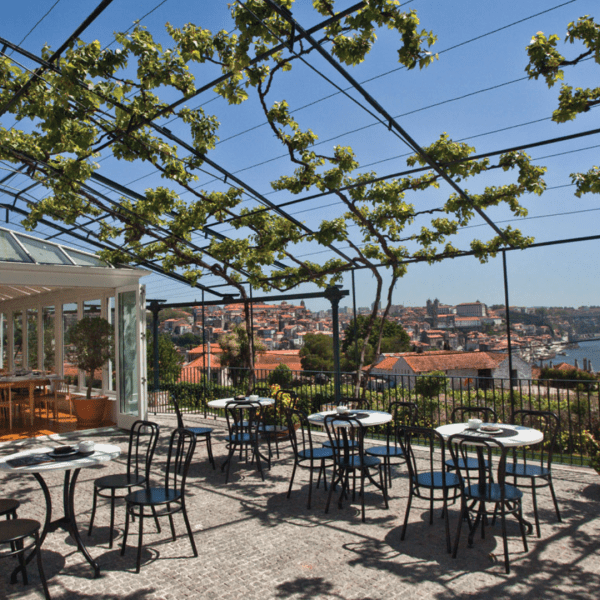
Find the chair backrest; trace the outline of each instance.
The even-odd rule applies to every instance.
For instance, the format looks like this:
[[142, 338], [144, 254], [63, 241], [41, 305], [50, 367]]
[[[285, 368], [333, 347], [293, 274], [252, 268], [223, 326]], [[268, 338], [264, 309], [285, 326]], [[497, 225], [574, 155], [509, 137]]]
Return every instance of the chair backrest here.
[[550, 411], [543, 411], [523, 409], [515, 412], [513, 418], [513, 424], [532, 428], [541, 431], [544, 436], [543, 442], [534, 446], [524, 446], [514, 450], [513, 455], [514, 461], [519, 457], [524, 464], [528, 463], [546, 465], [549, 469], [552, 462], [554, 449], [560, 428], [560, 419], [556, 414]]
[[[327, 414], [324, 419], [324, 425], [331, 447], [337, 449], [334, 453], [334, 459], [338, 464], [348, 459], [351, 454], [357, 454], [362, 458], [364, 455], [364, 441], [366, 429], [359, 419], [348, 414]], [[356, 442], [356, 446], [352, 448], [350, 444], [351, 439]]]
[[263, 397], [267, 398], [271, 397], [271, 390], [269, 387], [263, 386], [256, 386], [258, 387], [254, 387], [252, 393], [259, 396], [259, 397]]
[[130, 433], [127, 464], [127, 473], [139, 476], [142, 469], [147, 482], [149, 482], [150, 469], [156, 446], [159, 434], [159, 425], [154, 422], [139, 420], [133, 423]]
[[[432, 481], [434, 480], [433, 473], [442, 473], [442, 484], [446, 486], [446, 470], [445, 466], [446, 456], [446, 445], [444, 439], [435, 429], [425, 427], [400, 425], [398, 428], [398, 438], [406, 459], [409, 475], [414, 485], [419, 488], [419, 483], [418, 474], [429, 473]], [[417, 461], [414, 450], [415, 445], [419, 446], [423, 450], [428, 453], [426, 460]]]
[[177, 400], [174, 397], [170, 399], [173, 404], [175, 409], [177, 420], [177, 427], [181, 429], [181, 428], [185, 428], [182, 417], [179, 405]]
[[276, 424], [280, 424], [284, 422], [286, 411], [287, 409], [291, 409], [295, 410], [297, 406], [298, 396], [294, 390], [288, 389], [279, 389], [274, 396], [275, 404], [271, 407], [267, 407], [267, 410], [271, 409], [273, 412]]
[[395, 401], [390, 403], [389, 410], [392, 416], [392, 420], [387, 424], [386, 431], [386, 444], [389, 448], [390, 445], [399, 445], [399, 433], [403, 426], [416, 426], [418, 419], [418, 407], [415, 402], [403, 401]]
[[225, 412], [229, 434], [231, 436], [235, 436], [237, 440], [242, 434], [249, 434], [258, 438], [260, 428], [264, 421], [263, 416], [264, 408], [259, 402], [255, 402], [244, 400], [233, 400], [226, 403]]
[[337, 405], [346, 406], [352, 410], [371, 410], [371, 400], [367, 398], [358, 398], [347, 396], [341, 396]]
[[[503, 445], [500, 440], [490, 437], [475, 436], [462, 433], [451, 436], [447, 442], [453, 462], [463, 488], [479, 485], [483, 482], [487, 483], [492, 482], [497, 483], [501, 488], [501, 500], [504, 501], [504, 487], [506, 472], [506, 462], [508, 447]], [[479, 469], [467, 468], [469, 458], [473, 458], [475, 448], [482, 457], [488, 460], [479, 460]], [[492, 460], [492, 454], [497, 460]]]
[[289, 437], [296, 460], [298, 459], [299, 453], [304, 451], [308, 456], [312, 456], [313, 443], [310, 423], [305, 412], [297, 409], [290, 408], [286, 408], [285, 413], [286, 421], [288, 429]]
[[451, 414], [451, 423], [457, 423], [466, 422], [471, 418], [478, 418], [487, 423], [496, 423], [498, 419], [496, 411], [492, 407], [474, 406], [459, 406], [454, 408]]
[[188, 472], [195, 449], [196, 443], [196, 436], [190, 431], [184, 428], [178, 428], [172, 432], [169, 445], [165, 477], [165, 488], [179, 493], [183, 496]]

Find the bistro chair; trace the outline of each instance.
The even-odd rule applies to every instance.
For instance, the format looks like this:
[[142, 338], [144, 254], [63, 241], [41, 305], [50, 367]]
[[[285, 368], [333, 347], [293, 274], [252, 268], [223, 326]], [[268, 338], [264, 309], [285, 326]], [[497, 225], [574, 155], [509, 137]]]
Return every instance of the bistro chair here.
[[[127, 469], [125, 473], [109, 475], [98, 478], [94, 481], [94, 491], [92, 511], [88, 533], [89, 537], [92, 533], [98, 497], [109, 498], [111, 506], [109, 540], [109, 548], [113, 548], [115, 499], [123, 499], [125, 495], [116, 496], [117, 490], [124, 490], [129, 494], [134, 487], [149, 485], [150, 469], [159, 434], [159, 425], [153, 422], [138, 420], [132, 426], [130, 433], [127, 460]], [[156, 519], [157, 528], [160, 532], [160, 527]]]
[[[272, 457], [271, 448], [271, 441], [274, 440], [276, 448], [277, 459], [279, 456], [279, 441], [282, 436], [288, 432], [288, 427], [285, 423], [285, 412], [287, 408], [295, 409], [298, 397], [295, 391], [291, 390], [279, 389], [275, 395], [274, 399], [275, 401], [273, 405], [265, 407], [264, 413], [265, 421], [268, 417], [272, 422], [268, 424], [264, 424], [262, 431], [268, 443], [269, 457]], [[285, 395], [289, 395], [289, 404], [286, 408], [283, 405]]]
[[[132, 492], [125, 497], [127, 504], [127, 513], [121, 555], [125, 554], [130, 518], [139, 517], [139, 531], [136, 573], [140, 572], [143, 541], [143, 527], [145, 518], [152, 516], [156, 519], [162, 517], [168, 517], [170, 522], [172, 538], [175, 542], [176, 537], [173, 519], [173, 513], [182, 512], [194, 556], [198, 556], [197, 550], [186, 509], [185, 498], [185, 487], [188, 472], [196, 445], [196, 436], [191, 432], [185, 429], [175, 429], [171, 435], [168, 452], [164, 487], [156, 487], [148, 486], [141, 490]], [[146, 512], [146, 508], [152, 509], [150, 513]]]
[[[470, 418], [479, 418], [485, 423], [497, 423], [497, 413], [492, 407], [470, 406], [459, 406], [454, 408], [451, 414], [451, 423], [467, 423]], [[459, 468], [464, 468], [476, 470], [480, 467], [477, 458], [468, 455], [465, 459], [459, 457]], [[446, 461], [446, 466], [448, 470], [455, 470], [456, 466], [451, 458]], [[461, 462], [466, 459], [466, 463]], [[487, 463], [487, 459], [483, 460]]]
[[[291, 476], [287, 496], [288, 500], [291, 494], [295, 473], [297, 467], [308, 468], [310, 472], [310, 478], [308, 494], [307, 508], [311, 509], [311, 502], [313, 479], [313, 471], [318, 468], [319, 472], [317, 483], [318, 489], [322, 473], [325, 491], [327, 490], [326, 475], [326, 467], [333, 465], [333, 450], [329, 447], [321, 447], [315, 448], [313, 444], [311, 427], [305, 412], [291, 408], [287, 408], [286, 415], [289, 437], [294, 455], [294, 465]], [[329, 460], [330, 464], [325, 463]]]
[[[41, 553], [39, 532], [40, 528], [40, 522], [31, 519], [9, 518], [0, 522], [0, 545], [10, 544], [10, 550], [0, 551], [0, 558], [4, 558], [14, 556], [19, 560], [19, 569], [22, 573], [24, 586], [28, 584], [28, 580], [25, 555], [26, 551], [33, 548], [37, 559], [37, 563], [39, 574], [43, 589], [45, 598], [50, 600], [50, 596], [43, 568]], [[31, 542], [27, 544], [23, 543], [30, 538], [32, 538]]]
[[393, 464], [401, 464], [406, 462], [406, 457], [402, 449], [398, 435], [400, 425], [416, 425], [418, 414], [418, 409], [416, 403], [403, 401], [395, 401], [390, 404], [389, 410], [392, 415], [392, 420], [386, 425], [386, 441], [385, 445], [373, 446], [366, 450], [367, 455], [379, 457], [383, 459], [384, 465], [384, 475], [387, 489], [392, 487], [391, 473], [392, 459], [396, 459], [398, 462]]
[[207, 427], [185, 427], [182, 417], [178, 402], [175, 398], [171, 398], [176, 412], [178, 428], [182, 429], [184, 428], [193, 433], [198, 438], [202, 438], [206, 443], [209, 460], [214, 470], [216, 469], [215, 461], [212, 452], [211, 435], [213, 431], [213, 428]]
[[[513, 514], [518, 521], [525, 551], [528, 550], [524, 523], [522, 516], [522, 501], [523, 493], [516, 487], [506, 483], [506, 467], [508, 448], [498, 440], [490, 437], [478, 437], [461, 434], [450, 436], [448, 443], [455, 464], [466, 464], [467, 454], [472, 452], [473, 444], [477, 445], [479, 455], [485, 454], [489, 456], [493, 453], [500, 458], [492, 478], [494, 469], [491, 459], [476, 472], [472, 469], [458, 467], [457, 472], [462, 490], [461, 512], [452, 556], [456, 559], [463, 519], [469, 523], [468, 547], [472, 547], [474, 536], [479, 525], [481, 525], [481, 536], [485, 540], [485, 528], [488, 521], [488, 515], [492, 514], [495, 520], [499, 512], [500, 517], [504, 549], [505, 573], [510, 573], [506, 523], [506, 516]], [[475, 520], [470, 519], [475, 512]]]
[[[339, 406], [347, 406], [349, 414], [358, 410], [366, 410], [370, 409], [369, 401], [365, 399], [364, 400], [356, 399], [352, 397], [340, 397], [339, 402]], [[346, 440], [349, 448], [355, 451], [358, 447], [358, 442], [354, 440], [354, 433], [352, 430], [350, 438]], [[322, 443], [324, 447], [332, 447], [331, 444], [337, 444], [338, 442], [336, 438], [332, 438]], [[332, 448], [337, 448], [337, 445]]]
[[[443, 515], [445, 522], [447, 552], [451, 553], [451, 545], [448, 508], [449, 493], [453, 491], [453, 502], [461, 490], [460, 478], [456, 473], [448, 472], [445, 468], [446, 445], [443, 438], [435, 429], [415, 426], [400, 426], [397, 436], [405, 456], [409, 473], [409, 492], [401, 536], [401, 540], [405, 539], [409, 515], [413, 497], [429, 501], [429, 525], [433, 524], [433, 511], [435, 502], [443, 502]], [[414, 444], [422, 445], [422, 450], [428, 454], [426, 460], [417, 461], [414, 450]]]
[[256, 466], [264, 482], [264, 475], [262, 467], [261, 458], [265, 459], [270, 470], [270, 456], [265, 457], [260, 453], [259, 444], [263, 423], [263, 407], [260, 403], [243, 400], [234, 400], [226, 403], [225, 412], [228, 429], [228, 434], [226, 438], [226, 446], [228, 450], [227, 458], [221, 467], [222, 472], [227, 467], [225, 484], [228, 482], [231, 460], [236, 451], [240, 449], [240, 459], [244, 450], [246, 451], [246, 460], [248, 460], [248, 450], [252, 451], [251, 463], [256, 462]]
[[[365, 522], [365, 495], [364, 491], [366, 478], [382, 491], [386, 509], [389, 509], [386, 489], [383, 474], [383, 463], [379, 458], [367, 455], [364, 448], [365, 428], [358, 418], [345, 414], [329, 414], [324, 417], [324, 424], [330, 443], [328, 448], [333, 449], [334, 464], [333, 475], [325, 510], [327, 514], [333, 491], [338, 482], [342, 485], [337, 508], [342, 509], [342, 500], [349, 488], [349, 474], [360, 475], [360, 491], [362, 514], [362, 522]], [[379, 473], [379, 482], [375, 481], [371, 473], [371, 469], [377, 469]], [[352, 440], [356, 446], [349, 445]], [[354, 439], [349, 439], [352, 434]]]
[[45, 387], [43, 392], [35, 396], [34, 400], [35, 408], [39, 410], [40, 418], [42, 414], [42, 408], [45, 408], [46, 415], [46, 419], [50, 419], [49, 407], [52, 406], [53, 412], [53, 419], [57, 421], [59, 413], [59, 405], [68, 404], [69, 415], [72, 416], [72, 405], [69, 387], [67, 383], [63, 380], [52, 380], [48, 391]]
[[529, 447], [525, 446], [513, 449], [512, 461], [508, 462], [506, 466], [507, 475], [512, 476], [516, 486], [518, 480], [529, 480], [529, 483], [519, 482], [519, 488], [531, 489], [537, 537], [541, 537], [537, 501], [537, 489], [543, 487], [549, 487], [557, 517], [558, 522], [562, 521], [552, 480], [552, 466], [553, 452], [560, 427], [560, 421], [557, 415], [548, 411], [526, 410], [519, 410], [514, 413], [513, 424], [534, 428], [542, 432], [544, 436], [542, 444]]

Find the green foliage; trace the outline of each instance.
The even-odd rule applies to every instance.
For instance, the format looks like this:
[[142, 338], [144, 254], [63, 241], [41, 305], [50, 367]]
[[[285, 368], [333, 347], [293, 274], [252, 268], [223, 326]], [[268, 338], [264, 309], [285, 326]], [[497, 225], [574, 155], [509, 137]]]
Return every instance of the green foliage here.
[[114, 344], [113, 326], [105, 319], [98, 317], [85, 317], [70, 328], [70, 343], [72, 347], [72, 352], [70, 358], [78, 367], [86, 373], [87, 383], [86, 399], [91, 399], [94, 374], [97, 370], [102, 368], [107, 361], [113, 356]]
[[446, 389], [447, 383], [447, 377], [443, 371], [433, 371], [421, 376], [417, 377], [415, 381], [415, 390], [416, 394], [425, 398], [433, 398], [438, 396]]
[[277, 384], [282, 388], [287, 388], [291, 385], [293, 378], [293, 374], [290, 368], [285, 364], [281, 363], [269, 374], [268, 378], [268, 382], [270, 385]]
[[309, 333], [304, 336], [304, 344], [300, 351], [301, 362], [303, 370], [308, 372], [321, 371], [333, 371], [333, 341], [331, 337], [323, 334], [317, 334]]
[[566, 389], [576, 389], [580, 391], [589, 390], [597, 390], [598, 377], [584, 371], [564, 369], [564, 370], [546, 367], [541, 370], [541, 380], [549, 380], [552, 387]]
[[[181, 373], [181, 370], [184, 359], [177, 351], [172, 339], [168, 334], [159, 334], [158, 339], [159, 368], [160, 378], [166, 381], [177, 381]], [[152, 381], [154, 369], [154, 345], [152, 336], [148, 331], [147, 336], [147, 371], [149, 375], [149, 380]]]

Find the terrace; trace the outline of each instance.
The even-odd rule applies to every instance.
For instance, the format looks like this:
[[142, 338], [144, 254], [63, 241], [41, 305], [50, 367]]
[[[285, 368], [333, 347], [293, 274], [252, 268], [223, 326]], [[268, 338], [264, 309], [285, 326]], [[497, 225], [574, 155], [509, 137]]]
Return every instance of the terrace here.
[[[524, 553], [515, 523], [509, 521], [511, 575], [505, 575], [502, 564], [502, 545], [499, 526], [488, 528], [485, 541], [477, 536], [470, 550], [463, 535], [456, 560], [445, 552], [443, 521], [436, 517], [429, 526], [427, 504], [415, 500], [405, 541], [399, 541], [409, 484], [401, 467], [390, 491], [390, 510], [384, 510], [379, 496], [366, 491], [367, 520], [361, 524], [359, 503], [346, 502], [340, 511], [335, 504], [324, 514], [326, 495], [322, 488], [313, 491], [313, 508], [306, 510], [307, 474], [298, 475], [290, 499], [285, 499], [293, 460], [287, 443], [263, 482], [255, 471], [234, 465], [229, 485], [225, 485], [223, 472], [210, 468], [204, 448], [198, 448], [190, 471], [188, 510], [200, 556], [193, 558], [180, 515], [175, 516], [178, 539], [173, 543], [166, 528], [158, 535], [150, 523], [145, 536], [141, 574], [135, 575], [135, 534], [124, 557], [119, 555], [124, 509], [117, 510], [117, 545], [108, 550], [108, 507], [100, 505], [91, 539], [84, 532], [89, 521], [93, 479], [104, 474], [124, 470], [124, 456], [99, 470], [83, 469], [77, 490], [79, 528], [91, 553], [101, 566], [101, 578], [93, 580], [91, 569], [63, 530], [48, 535], [42, 551], [52, 598], [134, 599], [203, 598], [329, 598], [333, 599], [422, 598], [437, 600], [461, 597], [484, 598], [494, 597], [595, 599], [600, 585], [598, 506], [600, 499], [600, 479], [591, 469], [556, 466], [555, 483], [564, 522], [557, 524], [548, 492], [539, 493], [543, 537], [529, 536], [529, 552]], [[42, 495], [32, 478], [0, 476], [3, 494], [23, 497], [22, 515], [44, 520]], [[0, 562], [0, 596], [9, 600], [41, 597], [36, 568], [30, 568], [31, 586], [7, 584], [11, 560]], [[186, 425], [216, 427], [213, 446], [218, 465], [225, 457], [223, 422], [187, 414]], [[125, 452], [128, 434], [120, 430], [104, 430], [87, 434], [69, 434], [64, 440], [89, 439], [118, 444]], [[163, 426], [153, 473], [158, 477], [164, 465], [167, 435], [176, 422], [172, 415], [160, 415], [155, 418]], [[61, 473], [47, 479], [54, 499], [58, 502], [61, 486]], [[451, 534], [455, 533], [458, 509], [451, 507]], [[36, 439], [21, 444], [55, 444], [54, 440]], [[0, 446], [0, 455], [14, 451], [14, 444]], [[530, 498], [525, 505], [526, 517], [531, 515]]]

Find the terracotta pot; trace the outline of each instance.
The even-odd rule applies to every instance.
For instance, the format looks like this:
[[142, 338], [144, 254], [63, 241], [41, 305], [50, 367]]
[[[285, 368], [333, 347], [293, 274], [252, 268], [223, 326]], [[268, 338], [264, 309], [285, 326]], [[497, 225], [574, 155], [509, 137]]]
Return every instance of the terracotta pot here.
[[99, 396], [93, 397], [89, 400], [84, 397], [71, 396], [77, 418], [78, 425], [84, 427], [92, 428], [101, 425], [104, 419], [105, 412], [109, 402], [108, 396]]

